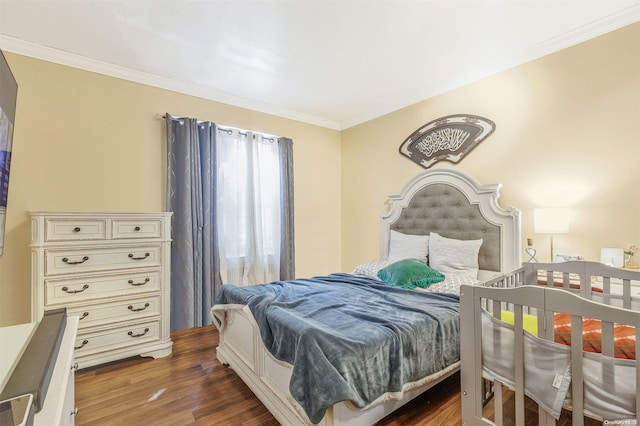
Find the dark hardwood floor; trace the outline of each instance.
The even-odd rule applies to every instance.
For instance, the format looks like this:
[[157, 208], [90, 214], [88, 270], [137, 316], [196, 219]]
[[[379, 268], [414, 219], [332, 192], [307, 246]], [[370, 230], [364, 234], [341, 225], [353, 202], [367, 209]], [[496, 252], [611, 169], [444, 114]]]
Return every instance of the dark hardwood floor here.
[[[133, 358], [83, 370], [76, 373], [76, 405], [79, 410], [76, 420], [77, 425], [251, 425], [259, 426], [279, 425], [275, 419], [234, 372], [217, 361], [215, 349], [218, 343], [218, 333], [214, 326], [209, 326], [179, 331], [171, 335], [174, 342], [172, 355], [161, 359]], [[460, 425], [461, 421], [459, 374], [455, 374], [378, 423], [385, 426], [418, 425]], [[530, 417], [526, 424], [537, 424], [537, 417], [532, 411]], [[565, 413], [559, 424], [570, 424], [570, 417]], [[507, 400], [504, 412], [509, 413]], [[512, 424], [507, 416], [505, 424]]]

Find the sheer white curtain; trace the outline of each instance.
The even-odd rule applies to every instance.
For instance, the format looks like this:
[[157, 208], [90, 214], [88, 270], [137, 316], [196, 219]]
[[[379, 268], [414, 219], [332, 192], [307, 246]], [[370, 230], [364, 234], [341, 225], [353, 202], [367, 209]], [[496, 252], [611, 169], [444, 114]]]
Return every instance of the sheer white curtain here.
[[260, 284], [280, 279], [281, 224], [282, 212], [280, 193], [281, 165], [277, 138], [237, 129], [218, 128], [218, 140], [216, 144], [217, 189], [216, 194], [217, 211], [216, 224], [218, 231], [218, 252], [222, 282], [240, 285]]

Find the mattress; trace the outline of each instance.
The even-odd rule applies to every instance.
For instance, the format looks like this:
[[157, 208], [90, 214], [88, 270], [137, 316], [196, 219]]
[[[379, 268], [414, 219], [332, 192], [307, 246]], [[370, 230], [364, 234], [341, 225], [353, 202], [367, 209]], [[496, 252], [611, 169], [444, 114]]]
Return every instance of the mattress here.
[[[635, 328], [627, 325], [619, 324], [614, 324], [614, 354], [615, 358], [628, 359], [635, 359]], [[583, 333], [582, 331], [583, 350], [587, 352], [598, 353], [602, 353], [602, 326], [600, 320], [590, 319], [584, 319], [582, 323]], [[571, 345], [571, 315], [563, 313], [554, 313], [554, 340], [558, 343]]]

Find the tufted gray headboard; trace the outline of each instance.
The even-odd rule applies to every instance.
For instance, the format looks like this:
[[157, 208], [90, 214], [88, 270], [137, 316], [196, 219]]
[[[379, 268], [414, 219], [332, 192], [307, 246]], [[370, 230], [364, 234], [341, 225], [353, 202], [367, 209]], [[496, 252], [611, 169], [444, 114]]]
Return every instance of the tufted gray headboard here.
[[479, 254], [479, 269], [489, 273], [508, 272], [520, 266], [520, 213], [516, 208], [502, 209], [497, 203], [501, 185], [481, 185], [470, 176], [456, 170], [444, 169], [435, 169], [425, 171], [414, 178], [407, 184], [400, 195], [395, 195], [388, 197], [391, 203], [389, 212], [381, 216], [381, 239], [380, 258], [387, 259], [390, 229], [407, 234], [424, 235], [435, 232], [445, 237], [465, 240], [484, 239]]

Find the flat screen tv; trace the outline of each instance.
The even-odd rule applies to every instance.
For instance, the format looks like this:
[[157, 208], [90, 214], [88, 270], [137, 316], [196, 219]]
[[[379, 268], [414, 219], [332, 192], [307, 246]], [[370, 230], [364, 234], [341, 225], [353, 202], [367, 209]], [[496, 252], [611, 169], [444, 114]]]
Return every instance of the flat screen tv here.
[[0, 257], [4, 252], [4, 241], [6, 217], [11, 161], [11, 156], [15, 118], [18, 85], [10, 69], [3, 53], [0, 50]]

